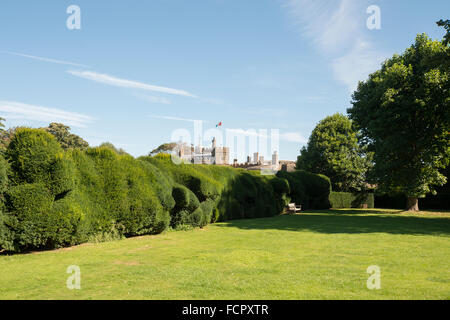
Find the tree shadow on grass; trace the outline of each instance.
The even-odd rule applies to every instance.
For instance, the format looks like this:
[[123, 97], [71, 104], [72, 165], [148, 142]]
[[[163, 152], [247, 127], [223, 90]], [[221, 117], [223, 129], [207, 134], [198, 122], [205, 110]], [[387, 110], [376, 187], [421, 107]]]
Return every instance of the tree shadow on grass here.
[[249, 229], [297, 231], [308, 231], [321, 233], [334, 234], [383, 233], [413, 235], [425, 235], [450, 236], [450, 218], [443, 217], [424, 218], [426, 217], [385, 215], [375, 216], [362, 216], [361, 213], [353, 215], [343, 214], [339, 209], [339, 213], [334, 213], [330, 211], [325, 214], [304, 213], [297, 215], [287, 215], [271, 218], [229, 221], [219, 226], [224, 227], [236, 227], [242, 229]]
[[[398, 214], [403, 212], [400, 210], [386, 210], [380, 211], [382, 210], [361, 209], [330, 209], [325, 212], [325, 213], [330, 214], [335, 214], [339, 215], [339, 214], [343, 215], [344, 214], [359, 215], [374, 214], [383, 215]], [[309, 210], [305, 211], [307, 212], [303, 211], [305, 213], [324, 213], [324, 211], [322, 210]]]

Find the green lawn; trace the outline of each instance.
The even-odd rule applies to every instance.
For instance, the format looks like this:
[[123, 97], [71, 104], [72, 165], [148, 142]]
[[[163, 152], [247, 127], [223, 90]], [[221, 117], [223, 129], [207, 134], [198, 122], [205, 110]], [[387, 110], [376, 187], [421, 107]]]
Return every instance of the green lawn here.
[[[414, 214], [377, 210], [341, 210], [337, 211], [310, 211], [294, 216], [280, 216], [272, 218], [234, 221], [212, 225], [202, 230], [170, 232], [155, 236], [147, 236], [100, 244], [90, 244], [59, 250], [0, 257], [0, 298], [5, 299], [450, 299], [450, 213], [426, 213]], [[81, 290], [66, 289], [67, 269], [68, 265], [78, 265], [81, 269]], [[368, 275], [365, 270], [371, 265], [378, 265], [381, 269], [381, 290], [368, 290], [366, 286]]]

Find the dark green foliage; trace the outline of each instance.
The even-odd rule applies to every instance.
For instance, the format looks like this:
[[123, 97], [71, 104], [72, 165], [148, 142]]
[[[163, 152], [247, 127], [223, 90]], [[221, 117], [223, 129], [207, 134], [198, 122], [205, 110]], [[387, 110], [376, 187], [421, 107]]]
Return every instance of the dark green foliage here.
[[201, 203], [193, 192], [187, 188], [181, 185], [176, 185], [173, 189], [172, 193], [176, 203], [175, 207], [171, 210], [171, 226], [175, 228], [187, 225], [194, 227], [203, 227], [210, 223], [212, 212], [215, 206], [215, 202], [212, 200], [207, 200]]
[[80, 223], [82, 217], [82, 213], [77, 206], [75, 199], [69, 197], [58, 201], [54, 201], [53, 197], [44, 184], [40, 183], [33, 184], [22, 184], [11, 188], [6, 195], [6, 203], [7, 213], [2, 214], [3, 225], [0, 228], [4, 228], [9, 237], [2, 245], [8, 250], [15, 250], [45, 248], [55, 248], [79, 243], [81, 235], [78, 234], [77, 229]]
[[214, 212], [216, 209], [216, 202], [212, 200], [207, 200], [201, 203], [200, 204], [200, 209], [202, 210], [202, 214], [203, 214], [200, 227], [206, 226], [208, 224], [212, 222], [213, 222], [213, 216]]
[[[429, 194], [425, 198], [421, 199], [421, 209], [426, 210], [450, 210], [450, 193], [444, 193], [439, 192], [435, 195]], [[404, 204], [406, 201], [406, 195], [396, 194], [389, 195], [385, 194], [375, 194], [375, 208], [381, 208], [404, 209]]]
[[6, 150], [6, 149], [13, 138], [18, 128], [19, 127], [13, 127], [9, 128], [6, 130], [0, 127], [0, 151], [2, 151]]
[[108, 142], [105, 142], [99, 145], [100, 148], [106, 148], [110, 149], [116, 153], [120, 155], [128, 155], [128, 153], [126, 151], [121, 148], [116, 148], [112, 143]]
[[62, 149], [54, 137], [50, 134], [43, 130], [37, 129], [21, 128], [17, 130], [6, 151], [6, 156], [10, 163], [13, 174], [12, 176], [15, 183], [20, 183], [49, 182], [51, 178], [50, 176], [51, 166], [55, 161], [57, 156], [62, 153]]
[[270, 182], [272, 186], [275, 193], [278, 194], [288, 194], [290, 193], [290, 189], [288, 180], [286, 179], [276, 177], [272, 179], [271, 178]]
[[9, 164], [4, 157], [0, 154], [0, 199], [3, 199], [3, 195], [6, 191], [8, 187], [9, 181], [8, 176], [10, 173], [10, 166]]
[[370, 75], [368, 80], [360, 83], [357, 90], [353, 95], [352, 108], [348, 109], [350, 117], [361, 131], [365, 142], [370, 150], [374, 152], [374, 167], [370, 175], [373, 184], [377, 184], [380, 190], [387, 193], [398, 192], [406, 195], [409, 199], [407, 209], [418, 210], [417, 199], [435, 191], [436, 187], [445, 184], [446, 178], [439, 171], [450, 163], [450, 67], [448, 55], [449, 45], [439, 41], [433, 41], [423, 34], [417, 36], [415, 43], [400, 55], [395, 55], [383, 63], [381, 69]]
[[172, 194], [176, 204], [175, 205], [171, 212], [171, 226], [175, 228], [182, 225], [200, 226], [197, 220], [202, 220], [197, 216], [200, 212], [196, 210], [200, 208], [200, 203], [195, 194], [190, 190], [186, 187], [182, 185], [176, 185], [173, 189]]
[[362, 208], [366, 207], [369, 208], [374, 208], [374, 193], [364, 192], [351, 193], [343, 192], [331, 192], [330, 196], [331, 208]]
[[77, 163], [80, 196], [83, 200], [85, 210], [89, 224], [90, 234], [103, 233], [113, 230], [127, 236], [161, 233], [168, 225], [170, 217], [167, 209], [163, 205], [158, 196], [159, 189], [155, 187], [158, 182], [150, 165], [126, 155], [119, 155], [109, 148], [91, 148], [86, 152], [74, 152], [73, 157]]
[[291, 199], [290, 199], [289, 195], [291, 191], [290, 190], [290, 186], [288, 180], [283, 178], [273, 177], [275, 178], [270, 179], [270, 182], [272, 186], [275, 196], [275, 198], [277, 202], [277, 210], [278, 212], [282, 212], [285, 207], [289, 204]]
[[55, 159], [52, 163], [49, 170], [50, 176], [49, 182], [47, 186], [51, 191], [53, 195], [55, 195], [56, 199], [64, 197], [64, 195], [71, 191], [75, 188], [76, 181], [75, 180], [75, 165], [71, 159], [64, 155], [60, 154]]
[[174, 199], [176, 204], [175, 203], [174, 211], [179, 211], [183, 209], [188, 207], [190, 200], [190, 195], [192, 192], [187, 188], [181, 185], [178, 185], [174, 187], [172, 191], [172, 195]]
[[71, 149], [81, 149], [85, 150], [89, 147], [88, 143], [80, 137], [74, 134], [70, 133], [70, 127], [59, 123], [52, 123], [46, 128], [42, 128], [54, 136], [64, 150]]
[[173, 143], [174, 142], [170, 143], [165, 143], [159, 146], [153, 150], [149, 153], [150, 156], [155, 155], [159, 153], [165, 152], [169, 152], [173, 150], [177, 147], [177, 143]]
[[53, 217], [53, 222], [57, 227], [56, 233], [53, 236], [47, 246], [51, 248], [68, 246], [77, 244], [86, 241], [87, 235], [85, 231], [83, 231], [83, 225], [85, 216], [79, 204], [75, 193], [69, 192], [61, 200], [54, 201], [50, 212]]
[[[301, 195], [315, 207], [322, 207], [323, 197], [328, 197], [329, 181], [317, 175], [299, 172], [289, 178], [270, 176], [262, 176], [257, 172], [218, 166], [174, 164], [168, 154], [136, 159], [109, 146], [88, 149], [70, 148], [63, 150], [53, 136], [43, 130], [22, 128], [17, 130], [5, 153], [11, 165], [11, 173], [7, 161], [0, 157], [0, 186], [5, 193], [5, 209], [0, 211], [0, 250], [16, 251], [45, 248], [54, 248], [82, 243], [88, 241], [101, 241], [139, 235], [160, 233], [170, 226], [177, 228], [205, 227], [208, 223], [230, 219], [268, 217], [281, 213], [293, 193], [298, 196], [297, 185], [301, 186]], [[8, 173], [12, 180], [8, 180]]]
[[331, 190], [331, 184], [330, 179], [325, 176], [311, 173], [302, 170], [298, 170], [294, 172], [285, 172], [281, 171], [276, 175], [280, 178], [284, 178], [289, 182], [290, 190], [289, 196], [291, 197], [292, 201], [306, 209], [310, 208], [313, 209], [329, 209], [331, 205], [330, 204], [329, 197]]
[[338, 113], [321, 120], [313, 131], [309, 139], [308, 145], [301, 150], [301, 154], [298, 158], [296, 168], [310, 172], [325, 175], [330, 178], [332, 184], [333, 190], [349, 192], [350, 191], [358, 191], [364, 189], [367, 171], [371, 163], [371, 155], [366, 153], [363, 147], [359, 145], [358, 140], [357, 132], [352, 125], [352, 121], [344, 115]]
[[258, 174], [254, 174], [241, 170], [236, 170], [236, 174], [224, 188], [218, 204], [219, 216], [219, 221], [234, 219], [255, 218], [273, 216], [282, 212], [277, 210], [277, 199], [270, 183], [268, 179]]
[[446, 30], [446, 34], [444, 36], [443, 40], [442, 40], [444, 45], [446, 45], [450, 44], [450, 20], [445, 20], [441, 19], [441, 20], [437, 22], [437, 25], [442, 27]]

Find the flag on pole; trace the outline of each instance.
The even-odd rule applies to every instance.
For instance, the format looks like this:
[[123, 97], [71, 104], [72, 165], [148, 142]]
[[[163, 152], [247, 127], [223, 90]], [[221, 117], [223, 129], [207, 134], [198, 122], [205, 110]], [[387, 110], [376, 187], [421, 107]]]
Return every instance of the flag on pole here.
[[222, 126], [222, 122], [219, 122], [216, 126], [216, 128], [221, 127]]

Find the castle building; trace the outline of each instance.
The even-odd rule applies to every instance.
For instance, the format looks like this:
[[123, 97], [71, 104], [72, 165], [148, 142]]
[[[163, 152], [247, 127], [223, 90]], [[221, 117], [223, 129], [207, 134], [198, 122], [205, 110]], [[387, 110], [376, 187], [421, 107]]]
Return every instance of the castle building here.
[[272, 165], [278, 167], [279, 165], [279, 158], [277, 150], [276, 152], [275, 150], [272, 156]]
[[255, 164], [259, 164], [259, 154], [260, 153], [256, 152], [254, 154], [254, 159], [253, 163]]
[[229, 147], [217, 147], [215, 137], [212, 141], [212, 145], [210, 148], [201, 146], [200, 144], [196, 146], [189, 146], [184, 143], [178, 145], [178, 155], [184, 162], [198, 164], [206, 164], [225, 165], [229, 164]]

